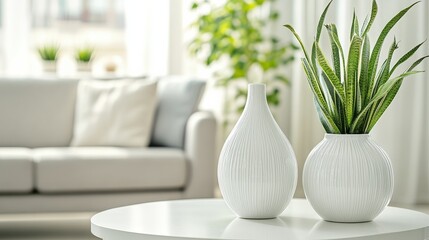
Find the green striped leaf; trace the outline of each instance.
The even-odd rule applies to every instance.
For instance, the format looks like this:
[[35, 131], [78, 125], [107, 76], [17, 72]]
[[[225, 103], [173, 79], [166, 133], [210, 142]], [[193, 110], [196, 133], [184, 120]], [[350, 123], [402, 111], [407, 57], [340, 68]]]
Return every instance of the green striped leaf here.
[[313, 72], [312, 71], [311, 67], [308, 62], [305, 58], [302, 58], [302, 65], [305, 72], [307, 76], [307, 78], [310, 84], [310, 87], [318, 103], [319, 109], [318, 113], [320, 118], [326, 119], [327, 124], [329, 125], [329, 129], [331, 129], [332, 133], [338, 133], [340, 132], [338, 128], [327, 109], [329, 108], [319, 85]]
[[320, 107], [320, 105], [316, 98], [314, 97], [313, 96], [313, 101], [316, 108], [317, 114], [318, 112], [319, 119], [323, 127], [327, 133], [331, 133], [334, 132], [334, 131], [327, 120], [324, 116], [324, 115]]
[[365, 18], [361, 28], [360, 36], [363, 38], [364, 37], [363, 32], [364, 34], [364, 29], [366, 29], [366, 26], [367, 28], [369, 21], [369, 19], [368, 14]]
[[374, 21], [378, 11], [378, 6], [375, 0], [373, 0], [371, 12], [371, 16], [369, 21], [367, 25], [364, 24], [363, 27], [365, 26], [364, 30], [362, 32], [361, 36], [365, 36], [367, 34], [371, 27]]
[[384, 84], [381, 86], [375, 95], [372, 101], [381, 99], [393, 86], [394, 84], [402, 79], [411, 75], [412, 75], [423, 72], [424, 71], [408, 71], [394, 78], [390, 79]]
[[374, 91], [372, 88], [374, 84], [375, 76], [376, 72], [381, 49], [384, 41], [390, 31], [396, 24], [414, 5], [418, 3], [419, 2], [416, 2], [404, 9], [394, 16], [385, 26], [379, 36], [377, 40], [371, 55], [368, 72], [369, 76], [370, 94], [368, 94], [368, 96], [372, 96], [372, 92]]
[[376, 110], [375, 113], [371, 119], [367, 128], [366, 130], [365, 128], [365, 132], [369, 132], [377, 122], [382, 115], [393, 100], [399, 90], [403, 80], [400, 80], [394, 84], [392, 88], [388, 93], [383, 99], [381, 99], [379, 106]]
[[396, 63], [392, 68], [390, 71], [390, 75], [392, 75], [398, 66], [399, 66], [406, 61], [426, 42], [426, 40], [424, 41], [413, 48], [402, 56]]
[[[316, 73], [319, 73], [318, 72], [317, 63], [317, 59], [316, 54], [317, 56], [316, 49], [316, 41], [314, 41], [312, 45], [311, 62], [314, 69]], [[317, 74], [316, 74], [316, 78], [318, 78], [318, 80], [321, 80], [318, 77], [320, 76]]]
[[328, 109], [327, 109], [329, 113], [336, 122], [337, 120], [338, 115], [337, 112], [336, 107], [334, 103], [334, 99], [333, 96], [335, 96], [334, 90], [333, 87], [328, 80], [326, 75], [322, 72], [321, 74], [323, 81], [320, 81], [320, 83], [321, 89], [325, 97], [328, 107]]
[[343, 49], [340, 43], [336, 26], [335, 24], [328, 24], [330, 25], [325, 25], [329, 33], [330, 40], [334, 42], [339, 51], [342, 62], [343, 70], [343, 74], [345, 77], [346, 73], [346, 64]]
[[[332, 60], [335, 73], [340, 80], [341, 82], [341, 62], [339, 50], [332, 37], [330, 33], [329, 35], [330, 43], [331, 44]], [[332, 93], [334, 90], [333, 86], [331, 85], [333, 87], [329, 88], [332, 89], [331, 93], [331, 94], [335, 110], [336, 108], [336, 114], [334, 118], [339, 126], [337, 126], [341, 129], [343, 128], [343, 124], [342, 119], [343, 115], [342, 113], [343, 109], [340, 107], [342, 106], [340, 97], [334, 93]]]
[[390, 71], [389, 71], [393, 55], [396, 49], [398, 49], [398, 45], [396, 41], [396, 38], [394, 38], [394, 41], [391, 46], [389, 50], [388, 56], [386, 60], [386, 69], [382, 74], [382, 76], [379, 83], [377, 84], [383, 84], [387, 81], [390, 76]]
[[[400, 79], [400, 80], [395, 83], [394, 83], [392, 88], [386, 96], [382, 99], [381, 103], [372, 119], [371, 120], [368, 129], [366, 130], [367, 132], [371, 131], [374, 126], [378, 121], [385, 111], [389, 106], [395, 97], [400, 88], [403, 81], [403, 79]], [[412, 64], [407, 71], [408, 72], [412, 71], [416, 66], [417, 66], [425, 59], [429, 56], [424, 56]]]
[[[333, 0], [331, 0], [325, 8], [322, 14], [319, 19], [318, 26], [317, 24], [317, 29], [315, 38], [315, 42], [319, 42], [321, 34], [321, 33], [324, 23], [325, 18], [329, 8], [332, 3]], [[316, 54], [315, 43], [313, 43], [312, 48], [311, 57], [311, 61], [315, 70], [317, 70], [316, 59]], [[315, 76], [318, 77], [318, 75]]]
[[368, 112], [373, 106], [373, 105], [388, 94], [395, 85], [396, 83], [409, 76], [415, 74], [422, 72], [420, 71], [410, 71], [402, 74], [397, 77], [394, 78], [387, 81], [379, 90], [375, 95], [373, 98], [357, 116], [354, 120], [351, 126], [351, 132], [356, 132], [356, 126], [360, 125], [364, 119], [364, 118]]
[[362, 104], [362, 99], [360, 91], [360, 87], [357, 85], [359, 84], [357, 81], [356, 86], [357, 84], [356, 89], [356, 103], [354, 112], [360, 112], [360, 111], [362, 108], [363, 102]]
[[341, 78], [341, 61], [340, 56], [339, 49], [336, 44], [334, 40], [333, 41], [333, 36], [330, 34], [329, 33], [330, 45], [331, 45], [332, 59], [333, 64], [335, 73], [340, 80]]
[[340, 129], [339, 129], [330, 115], [320, 106], [320, 102], [316, 101], [314, 102], [316, 102], [315, 106], [318, 113], [319, 118], [327, 133], [337, 134], [341, 133]]
[[[329, 96], [329, 99], [333, 100], [333, 96], [335, 96], [335, 90], [333, 86], [330, 82], [328, 78], [324, 72], [321, 73], [321, 74], [323, 81], [319, 81], [321, 82], [321, 86], [324, 93], [326, 92], [326, 94], [324, 94], [326, 98], [327, 101]], [[328, 103], [329, 105], [329, 102]]]
[[345, 96], [346, 111], [347, 125], [350, 125], [352, 121], [354, 113], [355, 105], [356, 90], [357, 76], [358, 66], [359, 68], [360, 51], [362, 44], [362, 39], [358, 36], [354, 34], [352, 41], [350, 45], [348, 58], [347, 69], [347, 77], [345, 83], [345, 88], [346, 92]]
[[389, 49], [388, 57], [387, 58], [383, 64], [383, 66], [380, 71], [379, 76], [377, 79], [376, 83], [375, 81], [374, 92], [375, 92], [378, 90], [379, 86], [383, 85], [389, 78], [390, 76], [390, 66], [394, 51], [398, 48], [397, 42], [395, 37], [394, 40], [390, 48]]
[[306, 61], [310, 61], [309, 55], [308, 54], [303, 43], [303, 42], [300, 37], [296, 32], [294, 28], [291, 25], [287, 24], [283, 26], [287, 28], [294, 34], [292, 35], [294, 35], [296, 39], [299, 43], [303, 52], [304, 52], [305, 58], [308, 60]]
[[329, 80], [331, 85], [334, 87], [335, 92], [339, 95], [342, 102], [344, 101], [345, 97], [345, 91], [340, 79], [337, 76], [333, 70], [329, 65], [326, 58], [320, 48], [317, 42], [316, 43], [316, 54], [318, 63]]
[[[386, 68], [388, 72], [387, 63], [387, 59], [386, 59], [381, 66], [380, 69], [377, 74], [376, 80], [374, 81], [375, 83], [374, 85], [372, 94], [375, 94], [379, 86], [376, 84], [381, 81], [382, 76], [383, 72], [387, 71], [386, 70]], [[369, 98], [370, 100], [372, 96], [369, 96]]]
[[358, 35], [359, 37], [359, 23], [357, 17], [355, 13], [355, 10], [353, 13], [353, 18], [351, 26], [350, 35], [350, 39], [351, 41], [354, 35]]
[[[345, 77], [347, 72], [346, 69], [346, 64], [343, 49], [339, 41], [337, 29], [335, 24], [324, 25], [328, 31], [329, 35], [329, 37], [332, 44], [333, 42], [338, 50], [343, 71], [342, 75]], [[339, 120], [337, 123], [337, 126], [340, 127], [341, 131], [346, 134], [346, 113], [345, 106], [344, 102], [341, 101], [339, 96], [337, 94], [334, 99], [334, 102], [338, 103], [337, 104], [337, 109]], [[339, 69], [339, 65], [334, 62], [334, 65], [336, 74], [338, 74], [341, 76], [341, 69]], [[338, 77], [340, 79], [341, 81], [341, 77]]]
[[368, 91], [369, 87], [368, 76], [368, 69], [370, 53], [370, 41], [368, 36], [364, 36], [364, 41], [362, 50], [361, 63], [361, 71], [359, 77], [359, 83], [360, 93], [362, 105], [366, 105], [366, 95]]
[[313, 70], [307, 60], [308, 59], [302, 58], [302, 65], [305, 72], [311, 89], [313, 93], [317, 99], [321, 104], [321, 107], [325, 109], [328, 109], [328, 106], [324, 98], [324, 96], [321, 90], [321, 88], [313, 71]]
[[415, 68], [417, 66], [424, 60], [429, 57], [429, 55], [425, 55], [427, 56], [422, 57], [413, 63], [409, 69], [411, 70]]
[[324, 25], [324, 21], [328, 10], [333, 0], [331, 0], [325, 8], [322, 14], [319, 19], [319, 23], [318, 21], [316, 36], [315, 35], [316, 42], [319, 42], [320, 37], [323, 25]]

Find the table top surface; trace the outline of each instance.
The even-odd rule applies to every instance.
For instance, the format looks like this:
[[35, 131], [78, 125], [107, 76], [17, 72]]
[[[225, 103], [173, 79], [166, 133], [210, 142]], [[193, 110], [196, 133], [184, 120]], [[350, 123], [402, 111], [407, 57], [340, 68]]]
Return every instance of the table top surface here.
[[293, 199], [287, 208], [278, 218], [263, 220], [252, 220], [237, 218], [222, 199], [197, 199], [195, 200], [183, 200], [156, 202], [133, 205], [107, 210], [94, 215], [91, 220], [91, 230], [93, 234], [103, 239], [207, 239], [338, 239], [347, 239], [360, 237], [377, 236], [417, 231], [423, 232], [424, 237], [429, 235], [429, 215], [407, 209], [388, 207], [372, 222], [360, 223], [336, 223], [324, 221], [320, 218], [305, 199]]

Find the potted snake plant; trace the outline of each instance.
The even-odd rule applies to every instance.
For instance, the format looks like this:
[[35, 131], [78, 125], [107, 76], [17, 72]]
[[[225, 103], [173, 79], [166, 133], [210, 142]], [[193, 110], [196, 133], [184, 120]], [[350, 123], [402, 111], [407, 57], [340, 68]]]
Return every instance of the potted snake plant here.
[[60, 47], [58, 44], [47, 44], [37, 49], [40, 57], [41, 57], [44, 71], [49, 72], [55, 72], [56, 70], [56, 65], [59, 53]]
[[[385, 151], [372, 140], [370, 134], [371, 130], [395, 97], [404, 79], [419, 72], [414, 70], [427, 56], [422, 57], [413, 63], [402, 73], [397, 73], [398, 67], [407, 62], [424, 43], [421, 43], [409, 50], [395, 61], [393, 60], [394, 52], [398, 47], [398, 43], [395, 38], [389, 48], [385, 59], [381, 63], [380, 55], [383, 44], [388, 34], [395, 25], [416, 3], [409, 6], [398, 13], [389, 21], [378, 35], [375, 42], [371, 41], [368, 34], [377, 15], [378, 9], [377, 1], [373, 0], [371, 12], [360, 28], [356, 14], [353, 14], [350, 36], [350, 45], [348, 50], [343, 48], [344, 44], [339, 39], [336, 24], [324, 24], [324, 20], [332, 1], [326, 6], [320, 17], [311, 51], [307, 51], [300, 37], [291, 25], [285, 25], [292, 33], [299, 43], [304, 56], [302, 60], [302, 65], [314, 97], [314, 102], [321, 122], [326, 132], [325, 138], [312, 150], [306, 161], [303, 172], [303, 185], [306, 196], [314, 209], [323, 219], [338, 222], [359, 222], [370, 221], [380, 214], [390, 200], [393, 192], [393, 169], [389, 158]], [[327, 50], [322, 48], [319, 43], [322, 31], [326, 31], [330, 44], [331, 62], [326, 55]]]
[[76, 53], [75, 58], [77, 62], [77, 65], [78, 71], [86, 72], [90, 72], [91, 70], [91, 65], [94, 55], [94, 49], [90, 47], [84, 47], [76, 50]]

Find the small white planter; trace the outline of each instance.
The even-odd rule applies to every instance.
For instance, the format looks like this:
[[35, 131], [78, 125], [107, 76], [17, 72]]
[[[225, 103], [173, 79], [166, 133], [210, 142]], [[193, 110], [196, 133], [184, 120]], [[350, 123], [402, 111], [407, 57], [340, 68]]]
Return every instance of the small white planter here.
[[242, 115], [228, 137], [221, 151], [218, 169], [218, 177], [220, 189], [227, 204], [237, 215], [243, 218], [273, 218], [278, 216], [286, 207], [294, 194], [297, 182], [297, 164], [293, 150], [287, 139], [275, 121], [269, 109], [266, 98], [265, 85], [261, 84], [249, 84], [248, 98]]
[[43, 60], [42, 62], [43, 70], [46, 72], [56, 72], [57, 68], [56, 65], [57, 63], [54, 59], [53, 61]]
[[77, 70], [80, 72], [91, 72], [92, 70], [92, 65], [91, 61], [89, 62], [87, 62], [77, 61]]
[[384, 150], [373, 141], [368, 134], [326, 134], [322, 142], [317, 145], [309, 155], [306, 161], [303, 172], [303, 185], [306, 196], [315, 211], [324, 219], [328, 221], [341, 222], [363, 222], [372, 220], [381, 213], [390, 200], [393, 192], [393, 171], [390, 160]]

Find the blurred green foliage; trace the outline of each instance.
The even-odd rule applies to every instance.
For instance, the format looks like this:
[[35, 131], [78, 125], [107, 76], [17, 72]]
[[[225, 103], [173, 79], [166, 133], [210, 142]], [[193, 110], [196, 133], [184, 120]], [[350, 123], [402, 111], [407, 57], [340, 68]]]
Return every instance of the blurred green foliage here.
[[83, 62], [87, 62], [91, 61], [92, 57], [93, 57], [94, 49], [89, 47], [85, 47], [76, 50], [76, 54], [75, 57], [77, 61]]
[[[290, 82], [282, 67], [294, 60], [293, 52], [298, 48], [291, 43], [282, 43], [275, 35], [264, 33], [270, 30], [270, 24], [276, 23], [280, 13], [271, 7], [269, 14], [263, 14], [274, 0], [229, 0], [220, 5], [208, 0], [195, 0], [190, 8], [200, 15], [190, 26], [198, 29], [198, 33], [188, 46], [191, 55], [201, 60], [208, 66], [218, 62], [227, 61], [227, 69], [223, 68], [215, 72], [217, 85], [227, 88], [238, 81], [248, 81], [248, 72], [251, 67], [258, 64], [263, 73], [263, 81], [267, 86], [267, 99], [270, 106], [278, 106], [280, 102], [281, 88], [275, 83], [286, 84]], [[242, 84], [241, 88], [234, 89], [234, 94], [227, 99], [225, 114], [239, 114], [244, 109], [245, 99], [247, 95], [247, 84]], [[231, 101], [237, 101], [243, 103], [232, 107]], [[223, 124], [228, 125], [228, 121]]]
[[38, 52], [43, 61], [56, 61], [60, 47], [58, 44], [47, 44], [43, 46], [39, 48], [38, 47]]

